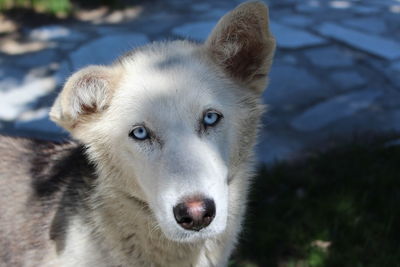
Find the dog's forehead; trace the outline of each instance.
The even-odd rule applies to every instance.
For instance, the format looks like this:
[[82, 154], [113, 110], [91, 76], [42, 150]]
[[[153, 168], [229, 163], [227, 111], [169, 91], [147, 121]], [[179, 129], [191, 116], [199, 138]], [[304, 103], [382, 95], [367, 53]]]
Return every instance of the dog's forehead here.
[[127, 74], [131, 75], [150, 72], [152, 73], [161, 72], [169, 72], [174, 70], [186, 68], [190, 66], [191, 69], [200, 67], [201, 50], [199, 45], [185, 41], [172, 41], [174, 42], [155, 43], [139, 48], [128, 53], [121, 58], [119, 62], [124, 68]]
[[116, 92], [116, 99], [115, 103], [125, 109], [131, 110], [138, 115], [156, 116], [161, 118], [176, 113], [187, 117], [194, 113], [197, 115], [200, 111], [208, 107], [218, 108], [226, 98], [222, 89], [226, 86], [223, 79], [218, 78], [212, 66], [207, 65], [198, 53], [198, 47], [185, 44], [178, 45], [179, 50], [174, 46], [167, 45], [148, 48], [133, 54], [122, 62], [124, 72], [120, 86]]

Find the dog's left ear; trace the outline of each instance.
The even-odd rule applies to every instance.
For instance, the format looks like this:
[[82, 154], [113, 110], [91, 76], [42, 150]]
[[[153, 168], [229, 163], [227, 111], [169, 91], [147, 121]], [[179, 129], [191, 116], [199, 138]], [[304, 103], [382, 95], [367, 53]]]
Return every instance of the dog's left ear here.
[[119, 80], [119, 70], [117, 67], [105, 66], [88, 66], [73, 74], [67, 81], [63, 89], [55, 101], [50, 112], [50, 119], [67, 130], [72, 133], [85, 124], [106, 110], [110, 102], [117, 83]]
[[268, 21], [268, 8], [264, 3], [256, 1], [257, 2], [248, 2], [240, 5], [232, 11], [222, 17], [212, 32], [205, 44], [208, 52], [215, 63], [223, 68], [226, 73], [249, 88], [259, 93], [263, 92], [266, 86], [267, 78], [275, 49], [275, 40], [269, 30]]

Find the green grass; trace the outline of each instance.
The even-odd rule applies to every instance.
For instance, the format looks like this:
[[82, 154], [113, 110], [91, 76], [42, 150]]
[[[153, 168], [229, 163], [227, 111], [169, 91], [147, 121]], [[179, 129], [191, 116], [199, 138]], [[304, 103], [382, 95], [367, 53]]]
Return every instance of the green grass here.
[[31, 10], [57, 15], [65, 15], [70, 13], [72, 9], [72, 5], [70, 0], [0, 0], [0, 11], [8, 10], [11, 9], [16, 8], [33, 9]]
[[267, 266], [294, 267], [347, 266], [351, 267], [366, 266], [389, 267], [400, 266], [400, 147], [386, 147], [379, 143], [348, 145], [325, 152], [298, 163], [290, 164], [280, 164], [272, 168], [263, 167], [257, 176], [249, 205], [248, 216], [240, 245], [229, 266], [246, 267]]
[[59, 16], [65, 16], [69, 15], [77, 8], [82, 7], [91, 8], [101, 6], [107, 6], [111, 8], [122, 8], [129, 4], [139, 2], [139, 0], [124, 1], [120, 0], [0, 0], [0, 12], [15, 9], [24, 9], [31, 10], [36, 12]]

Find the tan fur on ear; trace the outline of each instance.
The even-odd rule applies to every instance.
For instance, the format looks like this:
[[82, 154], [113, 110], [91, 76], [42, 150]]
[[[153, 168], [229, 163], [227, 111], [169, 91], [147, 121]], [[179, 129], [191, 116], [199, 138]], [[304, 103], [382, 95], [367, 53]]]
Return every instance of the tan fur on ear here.
[[257, 92], [261, 92], [266, 88], [267, 75], [269, 71], [275, 49], [275, 40], [269, 30], [268, 23], [268, 8], [264, 3], [257, 1], [255, 2], [247, 2], [240, 5], [222, 18], [212, 32], [205, 44], [211, 56], [212, 60], [224, 69], [229, 75]]
[[50, 111], [50, 118], [55, 122], [69, 131], [73, 130], [79, 123], [90, 119], [90, 117], [100, 113], [107, 108], [119, 79], [119, 73], [116, 67], [94, 66], [89, 66], [72, 75], [67, 81], [62, 91], [57, 98]]

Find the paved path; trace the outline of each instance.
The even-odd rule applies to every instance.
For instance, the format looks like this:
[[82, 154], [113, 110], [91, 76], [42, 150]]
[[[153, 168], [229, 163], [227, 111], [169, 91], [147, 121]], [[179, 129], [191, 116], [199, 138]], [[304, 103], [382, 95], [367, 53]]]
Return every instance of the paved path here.
[[[334, 139], [352, 136], [356, 133], [400, 131], [400, 0], [333, 1], [303, 0], [269, 0], [272, 29], [278, 41], [278, 48], [271, 74], [271, 84], [264, 96], [270, 110], [265, 117], [258, 153], [260, 161], [269, 163], [282, 159], [290, 159]], [[23, 29], [23, 42], [38, 44], [46, 48], [35, 52], [19, 54], [3, 45], [0, 55], [0, 132], [12, 134], [51, 138], [64, 137], [65, 133], [48, 121], [47, 112], [66, 77], [77, 69], [88, 64], [107, 64], [128, 49], [152, 41], [187, 37], [200, 41], [204, 40], [218, 19], [241, 1], [205, 1], [173, 0], [156, 2], [143, 6], [141, 11], [133, 10], [130, 20], [115, 24], [74, 22]]]

